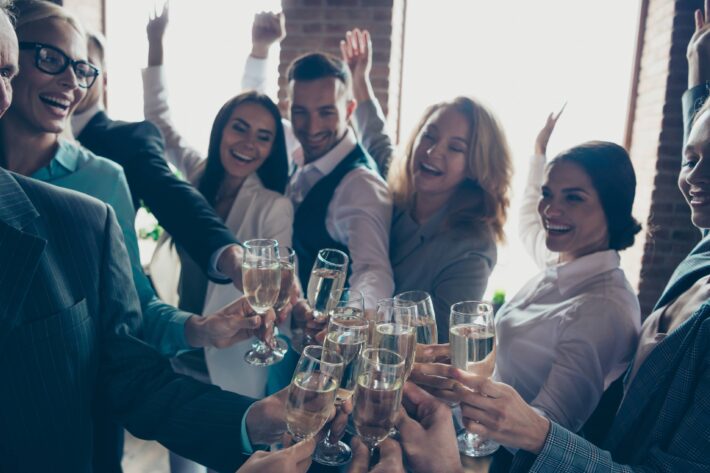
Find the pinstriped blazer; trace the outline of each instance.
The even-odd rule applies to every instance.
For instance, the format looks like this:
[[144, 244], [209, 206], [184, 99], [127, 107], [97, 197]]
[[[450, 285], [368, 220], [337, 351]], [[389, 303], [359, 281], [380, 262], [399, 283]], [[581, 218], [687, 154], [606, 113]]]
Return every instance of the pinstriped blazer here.
[[139, 437], [156, 439], [174, 451], [219, 470], [234, 471], [241, 463], [241, 420], [251, 400], [175, 375], [161, 356], [140, 340], [141, 315], [122, 236], [111, 208], [92, 198], [0, 170], [0, 472], [92, 472], [92, 418], [99, 413], [107, 413]]
[[[710, 472], [710, 300], [699, 307], [691, 317], [663, 339], [647, 357], [630, 385], [601, 449], [553, 422], [542, 451], [537, 457], [520, 450], [514, 457], [510, 472], [530, 471], [539, 472], [553, 471], [576, 472]], [[706, 235], [676, 269], [655, 308], [663, 307], [687, 290], [699, 279], [710, 274], [710, 236]], [[696, 88], [686, 92], [683, 103], [686, 135], [690, 128], [689, 124], [698, 106], [698, 95], [707, 94], [705, 90]]]

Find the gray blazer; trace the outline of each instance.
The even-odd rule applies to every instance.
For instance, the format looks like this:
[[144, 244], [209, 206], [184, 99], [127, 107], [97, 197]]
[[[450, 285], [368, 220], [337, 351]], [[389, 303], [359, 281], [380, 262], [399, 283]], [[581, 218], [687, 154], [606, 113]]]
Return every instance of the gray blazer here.
[[92, 472], [92, 426], [98, 416], [108, 416], [121, 423], [136, 436], [158, 440], [172, 450], [220, 470], [234, 471], [244, 459], [239, 451], [242, 416], [253, 401], [177, 375], [154, 349], [140, 341], [141, 313], [122, 236], [112, 209], [93, 198], [0, 170], [0, 374], [0, 471], [25, 472], [53, 471]]
[[[431, 294], [436, 314], [439, 342], [444, 343], [448, 341], [448, 321], [451, 304], [464, 300], [479, 300], [483, 297], [491, 271], [496, 264], [497, 252], [493, 234], [488, 226], [482, 225], [474, 232], [466, 232], [444, 228], [445, 208], [423, 225], [417, 224], [405, 210], [395, 207], [391, 231], [390, 257], [397, 293], [412, 290], [425, 290]], [[384, 175], [389, 168], [394, 150], [392, 142], [384, 130], [384, 118], [378, 104], [372, 101], [359, 103], [354, 115], [354, 121], [361, 143], [375, 160]]]

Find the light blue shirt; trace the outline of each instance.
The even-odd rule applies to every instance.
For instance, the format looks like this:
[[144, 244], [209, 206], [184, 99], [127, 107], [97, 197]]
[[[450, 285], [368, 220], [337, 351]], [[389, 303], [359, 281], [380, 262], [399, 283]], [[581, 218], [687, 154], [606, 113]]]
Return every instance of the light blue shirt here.
[[99, 157], [84, 148], [60, 139], [57, 153], [47, 166], [36, 171], [31, 177], [42, 181], [90, 195], [112, 206], [114, 210], [123, 233], [132, 268], [133, 278], [139, 297], [143, 314], [143, 339], [166, 356], [175, 355], [179, 350], [191, 349], [184, 337], [184, 324], [191, 314], [179, 310], [159, 300], [143, 270], [140, 261], [136, 234], [134, 228], [135, 213], [126, 179], [122, 168], [117, 164], [107, 159]]

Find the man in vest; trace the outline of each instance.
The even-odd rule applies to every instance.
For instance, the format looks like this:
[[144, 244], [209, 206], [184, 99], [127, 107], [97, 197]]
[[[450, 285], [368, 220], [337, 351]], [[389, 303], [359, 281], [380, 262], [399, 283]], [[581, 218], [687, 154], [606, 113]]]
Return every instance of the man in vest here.
[[354, 132], [349, 126], [349, 118], [357, 106], [352, 94], [350, 73], [346, 64], [338, 58], [320, 53], [311, 53], [296, 59], [288, 70], [290, 113], [293, 130], [302, 147], [302, 162], [297, 162], [286, 191], [296, 210], [294, 225], [294, 246], [299, 260], [299, 275], [302, 285], [306, 288], [311, 268], [321, 248], [337, 248], [348, 254], [351, 263], [348, 284], [365, 295], [365, 309], [374, 309], [378, 299], [392, 296], [394, 288], [393, 276], [389, 260], [389, 235], [392, 212], [392, 201], [385, 182], [379, 174], [375, 163], [358, 142]]

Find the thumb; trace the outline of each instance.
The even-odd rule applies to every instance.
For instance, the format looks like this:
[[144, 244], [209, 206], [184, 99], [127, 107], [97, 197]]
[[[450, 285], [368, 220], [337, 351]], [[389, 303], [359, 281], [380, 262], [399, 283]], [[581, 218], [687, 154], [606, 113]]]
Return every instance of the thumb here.
[[291, 458], [296, 464], [311, 457], [316, 445], [315, 439], [316, 438], [312, 437], [308, 439], [297, 443], [283, 451], [288, 451]]

